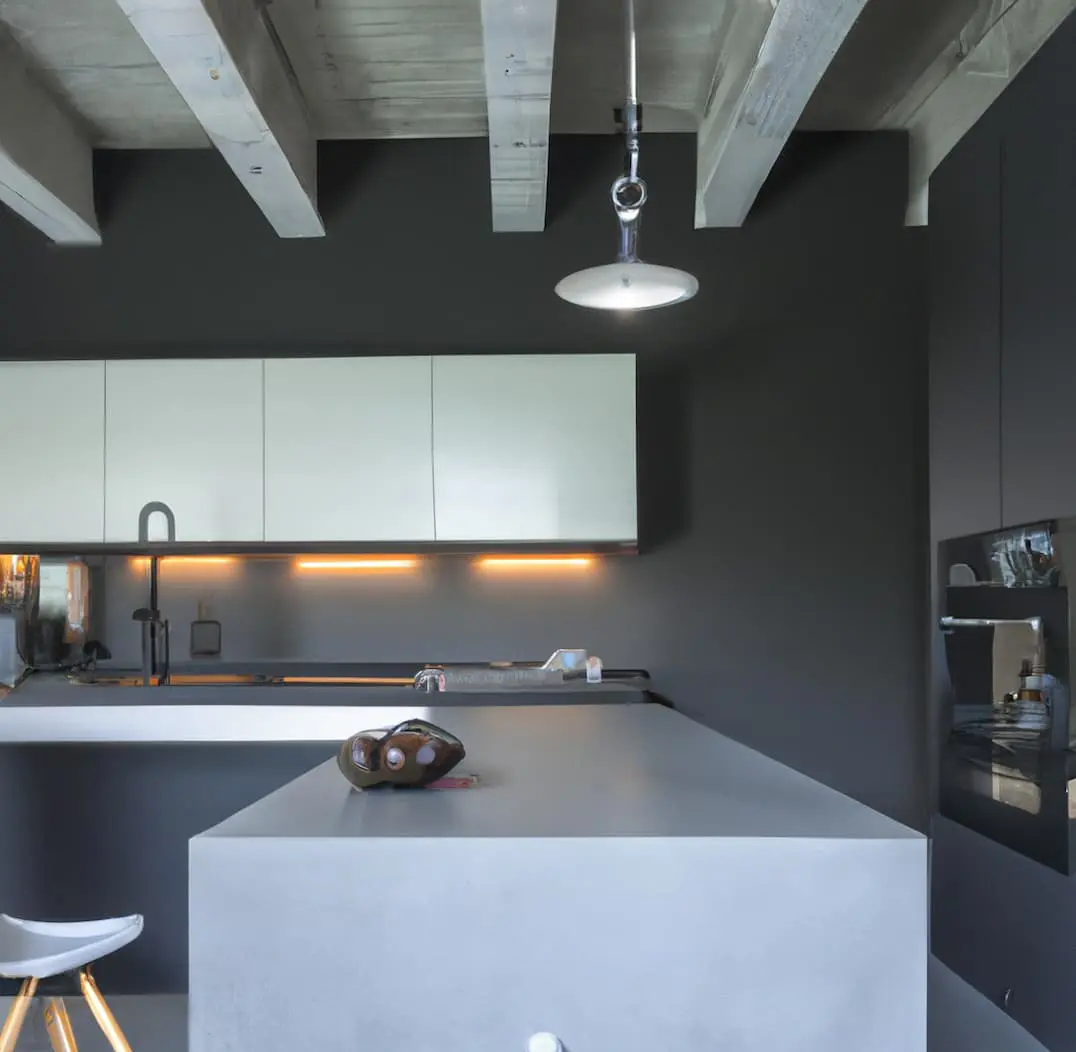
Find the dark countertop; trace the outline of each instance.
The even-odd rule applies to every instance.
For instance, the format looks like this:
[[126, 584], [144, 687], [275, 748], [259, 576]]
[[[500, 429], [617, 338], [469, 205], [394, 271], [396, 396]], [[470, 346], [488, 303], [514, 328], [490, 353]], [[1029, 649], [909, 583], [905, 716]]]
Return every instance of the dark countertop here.
[[[612, 704], [646, 703], [658, 699], [646, 690], [649, 680], [614, 681], [589, 685], [582, 681], [565, 686], [456, 691], [430, 694], [407, 686], [260, 684], [173, 685], [153, 687], [78, 683], [61, 674], [33, 674], [0, 700], [0, 743], [149, 742], [262, 742], [341, 741], [360, 728], [382, 726], [424, 713], [428, 707]], [[409, 674], [416, 666], [327, 665], [307, 663], [278, 663], [272, 666], [212, 665], [211, 671], [223, 675], [278, 675], [319, 676], [384, 676], [397, 669]], [[200, 675], [207, 667], [186, 665], [176, 673]]]
[[[3, 698], [0, 710], [14, 707], [188, 705], [317, 706], [507, 704], [576, 704], [582, 701], [644, 701], [648, 681], [613, 681], [589, 685], [582, 681], [557, 687], [495, 688], [428, 694], [411, 686], [332, 684], [245, 683], [173, 684], [152, 687], [78, 683], [61, 674], [39, 673], [30, 676]], [[213, 669], [221, 675], [285, 675], [301, 677], [368, 676], [376, 675], [365, 670], [345, 671], [310, 665], [299, 671], [250, 673], [251, 666], [233, 666], [231, 670]], [[182, 674], [198, 675], [202, 672], [184, 667]]]

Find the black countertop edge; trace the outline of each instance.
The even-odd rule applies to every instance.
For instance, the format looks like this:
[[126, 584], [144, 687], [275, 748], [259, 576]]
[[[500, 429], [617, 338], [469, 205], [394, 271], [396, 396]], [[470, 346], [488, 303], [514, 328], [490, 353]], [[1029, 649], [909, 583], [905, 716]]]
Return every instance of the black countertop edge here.
[[673, 708], [672, 702], [655, 692], [635, 686], [616, 683], [571, 687], [453, 691], [432, 694], [405, 687], [331, 686], [316, 685], [194, 685], [154, 687], [78, 686], [63, 679], [38, 676], [24, 682], [0, 701], [0, 723], [5, 710], [32, 708], [50, 709], [107, 707], [234, 706], [273, 708], [282, 707], [395, 707], [622, 704], [658, 703]]
[[[175, 675], [266, 676], [320, 677], [412, 678], [424, 668], [464, 669], [500, 667], [479, 661], [457, 661], [357, 662], [314, 660], [298, 658], [249, 661], [233, 661], [213, 659], [173, 661], [170, 665], [170, 672]], [[642, 669], [620, 670], [611, 667], [604, 670], [611, 679], [603, 682], [637, 684], [642, 688], [649, 680], [649, 673]], [[105, 676], [142, 675], [140, 667], [122, 665], [110, 661], [98, 663], [97, 674]], [[539, 669], [544, 659], [536, 661], [514, 661], [509, 667]], [[46, 676], [56, 674], [45, 671], [31, 675]]]

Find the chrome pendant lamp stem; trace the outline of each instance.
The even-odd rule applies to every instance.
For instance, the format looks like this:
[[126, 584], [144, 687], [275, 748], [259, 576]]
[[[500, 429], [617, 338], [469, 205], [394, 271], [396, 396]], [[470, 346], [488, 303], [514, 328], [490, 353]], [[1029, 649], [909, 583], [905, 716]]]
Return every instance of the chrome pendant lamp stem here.
[[638, 262], [638, 244], [639, 226], [641, 217], [637, 210], [633, 219], [629, 219], [619, 216], [620, 226], [620, 244], [617, 259], [619, 263]]
[[625, 166], [628, 178], [634, 180], [638, 178], [639, 145], [639, 137], [641, 130], [641, 110], [638, 99], [637, 78], [637, 44], [635, 20], [634, 0], [625, 0], [625, 32], [626, 96], [623, 114], [623, 121], [626, 143], [626, 161]]
[[625, 36], [626, 96], [622, 116], [625, 139], [625, 174], [615, 181], [610, 191], [620, 226], [620, 246], [617, 259], [621, 262], [638, 262], [638, 244], [641, 209], [646, 197], [646, 186], [638, 174], [640, 149], [641, 113], [638, 101], [637, 76], [637, 45], [634, 0], [625, 0]]

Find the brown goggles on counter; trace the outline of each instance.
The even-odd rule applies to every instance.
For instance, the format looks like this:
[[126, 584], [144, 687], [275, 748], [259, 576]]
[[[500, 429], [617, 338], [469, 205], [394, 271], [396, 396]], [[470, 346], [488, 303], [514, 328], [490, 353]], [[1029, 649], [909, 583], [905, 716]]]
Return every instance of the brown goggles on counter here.
[[426, 785], [444, 776], [464, 758], [465, 750], [461, 741], [443, 729], [421, 719], [409, 719], [388, 730], [374, 730], [359, 732], [344, 742], [338, 755], [338, 766], [355, 789], [366, 789], [382, 785], [417, 787]]

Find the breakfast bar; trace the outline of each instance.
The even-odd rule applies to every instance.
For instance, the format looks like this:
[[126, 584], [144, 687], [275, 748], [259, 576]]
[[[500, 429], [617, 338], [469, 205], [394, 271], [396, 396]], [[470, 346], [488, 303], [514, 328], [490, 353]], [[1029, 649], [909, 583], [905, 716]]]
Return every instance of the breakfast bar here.
[[478, 776], [474, 788], [353, 791], [332, 758], [190, 841], [190, 1050], [256, 1048], [276, 1052], [309, 1044], [326, 1052], [405, 1045], [412, 1052], [523, 1052], [534, 1035], [553, 1034], [567, 1050], [702, 1052], [730, 1046], [748, 1052], [922, 1052], [926, 1046], [927, 932], [927, 843], [924, 837], [662, 706], [432, 707], [424, 715], [464, 741], [468, 751], [458, 770]]

